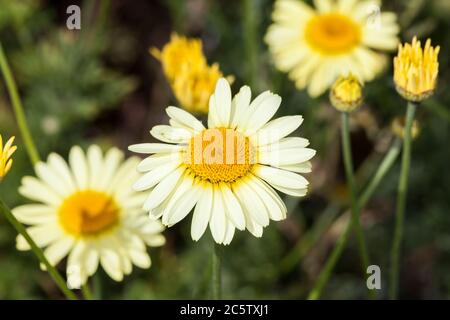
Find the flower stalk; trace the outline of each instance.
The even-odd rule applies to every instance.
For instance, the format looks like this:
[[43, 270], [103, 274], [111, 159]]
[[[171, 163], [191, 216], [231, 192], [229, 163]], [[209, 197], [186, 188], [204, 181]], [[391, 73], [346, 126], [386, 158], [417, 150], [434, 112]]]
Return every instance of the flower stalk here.
[[212, 295], [214, 300], [220, 300], [222, 297], [222, 287], [221, 266], [221, 261], [220, 250], [219, 245], [214, 242], [213, 243], [212, 268]]
[[17, 87], [6, 57], [1, 42], [0, 45], [0, 66], [6, 85], [9, 94], [16, 119], [20, 132], [28, 154], [31, 161], [33, 165], [40, 161], [39, 153], [34, 142], [27, 123], [23, 107], [20, 96], [18, 93]]
[[394, 238], [391, 253], [390, 285], [389, 295], [390, 299], [396, 299], [398, 295], [399, 269], [399, 264], [401, 249], [401, 244], [403, 236], [403, 231], [406, 202], [411, 158], [412, 136], [412, 127], [414, 119], [414, 115], [417, 107], [415, 103], [411, 102], [408, 102], [406, 116], [406, 120], [404, 136], [404, 141], [400, 176], [398, 188], [398, 195], [397, 199]]
[[17, 232], [23, 236], [30, 246], [32, 250], [39, 260], [46, 268], [46, 269], [57, 285], [67, 298], [71, 300], [77, 300], [76, 296], [73, 292], [69, 290], [64, 280], [54, 266], [52, 266], [45, 256], [42, 250], [41, 250], [30, 236], [23, 225], [17, 220], [10, 210], [1, 199], [0, 201], [0, 210], [11, 224], [15, 228]]

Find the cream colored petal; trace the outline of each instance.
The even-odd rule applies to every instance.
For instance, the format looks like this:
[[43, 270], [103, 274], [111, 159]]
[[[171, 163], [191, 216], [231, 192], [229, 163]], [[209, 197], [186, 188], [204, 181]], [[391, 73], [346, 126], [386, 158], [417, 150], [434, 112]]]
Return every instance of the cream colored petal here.
[[157, 153], [164, 153], [177, 152], [185, 148], [183, 145], [177, 145], [161, 143], [142, 143], [140, 144], [130, 145], [127, 150], [129, 150], [136, 153], [148, 154]]
[[13, 215], [22, 223], [31, 225], [48, 223], [52, 222], [56, 222], [57, 217], [57, 213], [55, 209], [46, 205], [36, 204], [28, 204], [17, 207], [12, 210]]
[[102, 151], [98, 145], [91, 145], [88, 149], [87, 154], [87, 158], [89, 170], [89, 179], [88, 186], [94, 190], [98, 190], [101, 184], [103, 176], [103, 167], [104, 169], [103, 156]]
[[175, 128], [171, 126], [167, 125], [158, 125], [151, 128], [150, 134], [155, 138], [161, 141], [168, 143], [187, 143], [193, 137], [192, 131], [187, 130], [183, 128]]
[[142, 191], [151, 188], [157, 184], [169, 174], [175, 170], [179, 167], [179, 163], [175, 162], [169, 162], [168, 164], [162, 165], [158, 167], [154, 170], [150, 171], [142, 176], [138, 181], [133, 184], [133, 189], [137, 191]]
[[213, 193], [213, 207], [209, 224], [212, 236], [215, 242], [219, 244], [222, 244], [224, 240], [226, 232], [226, 224], [227, 220], [225, 210], [226, 210], [222, 198], [220, 191], [217, 186], [214, 186]]
[[193, 129], [194, 131], [199, 132], [205, 129], [205, 128], [201, 122], [192, 115], [186, 111], [182, 109], [175, 107], [171, 106], [165, 109], [170, 118], [171, 118], [175, 120], [181, 124], [185, 126]]
[[157, 207], [172, 193], [174, 189], [177, 185], [180, 179], [184, 172], [184, 167], [180, 167], [175, 170], [167, 176], [159, 183], [155, 187], [150, 193], [144, 204], [144, 210], [149, 211]]
[[303, 122], [303, 116], [285, 116], [273, 120], [269, 122], [262, 128], [256, 133], [249, 138], [253, 146], [260, 146], [273, 143], [285, 137], [296, 130]]
[[191, 236], [194, 241], [198, 241], [204, 233], [209, 223], [213, 208], [213, 188], [211, 184], [207, 183], [202, 183], [202, 189], [200, 198], [196, 206], [192, 217], [191, 228]]
[[229, 219], [233, 222], [234, 226], [240, 230], [245, 230], [245, 217], [238, 199], [236, 197], [232, 191], [229, 185], [222, 182], [219, 186], [227, 211], [226, 212]]
[[19, 193], [25, 197], [29, 199], [44, 203], [54, 207], [58, 207], [62, 202], [63, 198], [45, 184], [39, 180], [33, 177], [24, 177], [22, 180], [22, 184], [19, 188]]
[[88, 188], [89, 176], [89, 172], [86, 157], [82, 149], [78, 146], [74, 146], [70, 151], [69, 156], [69, 163], [78, 189], [81, 190]]

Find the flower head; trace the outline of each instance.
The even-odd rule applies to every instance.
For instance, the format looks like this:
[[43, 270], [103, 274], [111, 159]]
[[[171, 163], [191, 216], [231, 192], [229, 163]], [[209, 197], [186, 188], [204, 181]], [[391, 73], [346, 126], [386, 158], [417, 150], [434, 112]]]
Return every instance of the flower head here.
[[421, 101], [432, 95], [436, 86], [439, 66], [438, 57], [440, 46], [432, 47], [430, 38], [427, 40], [424, 48], [422, 49], [420, 41], [414, 36], [412, 44], [406, 43], [402, 46], [400, 43], [397, 56], [394, 59], [394, 80], [398, 93], [407, 100], [417, 102]]
[[333, 106], [338, 110], [344, 112], [350, 112], [354, 110], [360, 106], [363, 100], [362, 86], [358, 79], [351, 74], [347, 76], [342, 76], [336, 80], [332, 87], [330, 91], [330, 100]]
[[[132, 190], [131, 184], [138, 176], [134, 167], [140, 162], [136, 156], [123, 161], [123, 153], [116, 148], [112, 148], [104, 156], [98, 146], [94, 145], [88, 148], [86, 155], [78, 145], [72, 148], [69, 155], [69, 164], [60, 156], [54, 153], [50, 154], [46, 162], [41, 162], [35, 165], [36, 177], [24, 177], [19, 192], [24, 196], [39, 203], [20, 206], [13, 209], [13, 213], [20, 222], [31, 225], [27, 230], [39, 247], [46, 247], [44, 252], [50, 263], [54, 265], [67, 256], [67, 276], [70, 287], [76, 288], [85, 283], [88, 277], [94, 274], [100, 264], [109, 276], [117, 281], [121, 281], [123, 276], [131, 273], [133, 264], [142, 268], [150, 268], [151, 261], [145, 246], [160, 246], [166, 241], [160, 233], [164, 228], [159, 222], [150, 220], [140, 208], [146, 196]], [[17, 237], [17, 246], [19, 250], [29, 250], [28, 244], [22, 236]]]
[[380, 3], [376, 0], [363, 1], [359, 0], [314, 0], [315, 8], [312, 8], [302, 1], [292, 0], [277, 0], [272, 15], [273, 23], [269, 28], [265, 38], [273, 57], [275, 64], [279, 70], [289, 73], [290, 77], [299, 89], [308, 88], [308, 93], [314, 97], [319, 95], [326, 91], [340, 75], [351, 72], [362, 82], [370, 81], [383, 69], [387, 61], [386, 56], [378, 51], [394, 50], [398, 43], [397, 35], [399, 31], [395, 14], [390, 12], [379, 12]]
[[[399, 138], [402, 139], [404, 138], [405, 122], [405, 118], [403, 117], [397, 117], [392, 121], [391, 128], [392, 132]], [[411, 131], [411, 137], [414, 139], [418, 137], [420, 133], [420, 126], [418, 121], [414, 120], [412, 124]]]
[[138, 171], [145, 173], [134, 185], [135, 190], [149, 190], [148, 197], [144, 204], [144, 208], [155, 219], [162, 218], [162, 223], [170, 227], [185, 218], [193, 208], [191, 231], [192, 240], [198, 241], [209, 225], [214, 240], [220, 244], [230, 244], [236, 229], [242, 230], [246, 229], [256, 237], [260, 237], [270, 220], [280, 221], [286, 218], [287, 208], [274, 189], [293, 196], [305, 196], [309, 182], [300, 174], [312, 171], [310, 161], [316, 152], [308, 147], [308, 140], [298, 137], [286, 137], [299, 127], [304, 119], [300, 116], [287, 116], [272, 120], [281, 103], [281, 97], [268, 91], [261, 94], [251, 101], [251, 89], [245, 86], [232, 98], [230, 86], [226, 79], [221, 78], [216, 85], [214, 94], [210, 97], [207, 127], [186, 111], [175, 107], [169, 107], [165, 110], [170, 118], [170, 125], [159, 125], [152, 128], [150, 134], [164, 143], [146, 143], [129, 146], [131, 151], [150, 155], [139, 164]]
[[1, 134], [0, 135], [0, 181], [4, 178], [11, 168], [13, 163], [13, 159], [11, 159], [12, 154], [16, 151], [17, 147], [13, 145], [14, 140], [15, 138], [14, 136], [9, 139], [3, 147], [3, 142]]
[[207, 113], [208, 109], [208, 102], [209, 98], [213, 92], [217, 80], [223, 76], [217, 63], [209, 66], [202, 51], [202, 43], [200, 39], [190, 39], [173, 33], [169, 43], [165, 45], [161, 51], [155, 48], [150, 48], [150, 53], [156, 58], [161, 61], [165, 75], [171, 86], [175, 96], [180, 103], [182, 107], [189, 111], [197, 113]]

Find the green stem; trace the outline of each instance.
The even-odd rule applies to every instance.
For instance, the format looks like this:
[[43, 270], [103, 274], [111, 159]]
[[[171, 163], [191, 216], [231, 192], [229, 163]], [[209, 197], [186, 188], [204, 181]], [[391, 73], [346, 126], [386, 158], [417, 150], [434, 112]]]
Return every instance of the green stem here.
[[258, 42], [259, 38], [258, 35], [258, 31], [259, 9], [254, 0], [245, 0], [242, 2], [243, 8], [243, 27], [244, 47], [246, 59], [247, 71], [247, 83], [253, 87], [258, 87], [257, 81], [258, 73], [258, 57], [259, 53]]
[[[396, 139], [386, 154], [377, 170], [357, 201], [357, 205], [360, 211], [365, 206], [376, 190], [383, 178], [392, 167], [398, 157], [402, 143], [400, 139]], [[346, 244], [351, 228], [351, 222], [349, 222], [344, 232], [340, 235], [334, 248], [324, 267], [320, 273], [317, 281], [314, 287], [308, 297], [308, 299], [314, 300], [319, 298], [323, 288], [327, 282]]]
[[219, 245], [214, 242], [213, 243], [212, 268], [212, 285], [213, 299], [217, 300], [221, 299], [222, 295], [222, 289], [221, 268], [221, 263], [220, 250]]
[[405, 212], [407, 191], [411, 157], [411, 149], [412, 143], [411, 130], [414, 118], [414, 115], [417, 107], [413, 102], [408, 102], [406, 117], [406, 122], [404, 132], [404, 143], [403, 147], [401, 169], [398, 190], [394, 237], [391, 254], [390, 285], [389, 295], [391, 299], [396, 299], [398, 295], [399, 269], [399, 264], [401, 248], [401, 243], [403, 235], [404, 218]]
[[84, 298], [86, 300], [93, 300], [93, 295], [90, 288], [88, 283], [87, 282], [81, 286], [81, 290]]
[[360, 221], [360, 209], [357, 205], [357, 200], [356, 189], [354, 179], [352, 155], [350, 138], [349, 123], [349, 117], [348, 113], [343, 112], [341, 116], [342, 122], [342, 126], [341, 130], [342, 136], [342, 144], [343, 158], [347, 181], [350, 191], [351, 215], [352, 225], [355, 231], [356, 235], [361, 258], [362, 260], [363, 274], [366, 274], [367, 268], [369, 265], [369, 256]]
[[0, 202], [0, 210], [17, 231], [17, 232], [23, 236], [30, 246], [32, 250], [39, 260], [46, 268], [46, 269], [62, 292], [63, 292], [68, 299], [73, 300], [77, 300], [76, 296], [73, 292], [68, 289], [66, 283], [54, 266], [51, 265], [45, 256], [41, 248], [38, 247], [34, 241], [30, 236], [23, 225], [17, 220], [10, 210], [4, 203], [1, 199]]
[[12, 74], [6, 57], [3, 50], [2, 44], [0, 42], [0, 67], [2, 71], [10, 97], [18, 125], [27, 151], [30, 159], [33, 165], [40, 161], [39, 154], [35, 145], [28, 127], [22, 103], [20, 97], [18, 93], [17, 87]]

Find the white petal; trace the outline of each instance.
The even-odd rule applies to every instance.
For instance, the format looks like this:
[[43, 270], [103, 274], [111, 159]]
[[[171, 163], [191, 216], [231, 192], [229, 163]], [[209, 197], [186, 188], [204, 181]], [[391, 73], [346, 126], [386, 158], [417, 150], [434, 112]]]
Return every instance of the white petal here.
[[230, 127], [234, 129], [240, 121], [241, 117], [245, 115], [249, 106], [251, 98], [251, 89], [247, 86], [243, 86], [233, 99], [232, 104], [231, 114]]
[[192, 115], [184, 110], [176, 107], [171, 106], [167, 108], [166, 107], [166, 111], [170, 118], [171, 118], [185, 126], [192, 128], [194, 131], [199, 132], [205, 129], [205, 128], [202, 123], [198, 120]]
[[36, 204], [28, 204], [17, 207], [12, 210], [13, 215], [22, 223], [27, 224], [41, 224], [48, 223], [52, 221], [56, 221], [57, 213], [54, 208], [50, 207], [46, 205]]
[[85, 155], [82, 149], [78, 146], [73, 146], [69, 154], [69, 161], [72, 172], [76, 183], [79, 190], [86, 189], [88, 185], [88, 180], [89, 174], [87, 162]]
[[89, 181], [88, 186], [93, 189], [98, 189], [102, 181], [104, 164], [103, 161], [103, 156], [100, 147], [96, 145], [89, 146], [87, 153], [87, 157], [89, 169]]
[[309, 184], [305, 178], [298, 174], [291, 172], [271, 167], [256, 164], [254, 167], [254, 174], [259, 177], [266, 181], [271, 185], [272, 185], [276, 188], [277, 186], [294, 189], [305, 189]]
[[57, 207], [62, 203], [63, 199], [45, 184], [40, 181], [34, 177], [24, 177], [22, 180], [22, 184], [19, 189], [19, 193], [25, 197], [29, 198], [29, 199], [44, 203], [53, 206]]
[[204, 183], [202, 186], [201, 196], [194, 210], [191, 226], [191, 236], [194, 241], [198, 241], [204, 233], [207, 227], [210, 220], [211, 214], [213, 207], [213, 190], [212, 185], [208, 183]]
[[215, 105], [217, 109], [217, 113], [219, 116], [219, 121], [218, 125], [222, 127], [228, 127], [230, 122], [231, 106], [231, 91], [230, 86], [227, 80], [221, 77], [216, 84], [214, 95]]
[[146, 172], [154, 169], [157, 167], [170, 162], [176, 162], [181, 163], [181, 157], [179, 153], [166, 153], [162, 154], [154, 154], [146, 158], [140, 162], [137, 168], [138, 172]]
[[233, 191], [238, 197], [242, 206], [246, 207], [252, 218], [260, 225], [264, 227], [268, 225], [270, 221], [268, 212], [264, 204], [259, 196], [251, 189], [247, 183], [248, 179], [242, 181], [233, 185]]
[[171, 173], [167, 176], [157, 185], [155, 187], [150, 193], [144, 204], [144, 210], [149, 211], [159, 206], [173, 191], [181, 177], [184, 172], [184, 168], [178, 168]]
[[128, 147], [128, 151], [129, 150], [136, 153], [148, 154], [157, 153], [163, 153], [176, 152], [181, 150], [186, 147], [182, 145], [177, 145], [161, 143], [143, 143], [139, 144], [131, 145]]
[[209, 224], [212, 236], [216, 243], [220, 244], [223, 243], [226, 231], [226, 223], [227, 221], [226, 217], [225, 208], [222, 198], [221, 193], [217, 186], [214, 186], [213, 193], [213, 209], [212, 209], [210, 222]]
[[223, 243], [223, 245], [229, 245], [231, 242], [234, 236], [235, 231], [235, 227], [232, 223], [231, 221], [227, 220], [226, 232], [225, 237]]
[[258, 162], [274, 166], [278, 166], [291, 165], [305, 162], [313, 158], [316, 153], [316, 151], [312, 149], [306, 148], [299, 148], [297, 149], [283, 149], [276, 151], [268, 151], [270, 152], [260, 151], [258, 154]]
[[[256, 132], [263, 126], [274, 116], [278, 109], [281, 103], [281, 97], [277, 95], [271, 95], [266, 98], [259, 104], [255, 106], [253, 110], [251, 110], [252, 115], [248, 121], [246, 125], [247, 128], [246, 133], [248, 136]], [[252, 108], [252, 106], [249, 107]]]
[[51, 265], [55, 265], [59, 263], [68, 253], [71, 249], [74, 243], [74, 239], [71, 237], [64, 237], [57, 241], [56, 241], [50, 245], [45, 249], [44, 253]]
[[277, 141], [285, 137], [294, 131], [300, 126], [303, 121], [303, 116], [285, 116], [273, 120], [269, 122], [255, 134], [250, 137], [252, 145], [260, 145], [258, 146], [269, 144]]
[[168, 143], [187, 143], [192, 136], [192, 134], [190, 131], [183, 128], [175, 128], [171, 126], [165, 125], [159, 125], [153, 127], [150, 132], [152, 136], [161, 141]]
[[283, 202], [273, 189], [257, 177], [253, 176], [250, 180], [249, 178], [247, 182], [250, 186], [261, 199], [264, 204], [265, 205], [270, 218], [275, 221], [280, 221], [286, 218], [287, 209]]
[[[50, 224], [38, 225], [27, 228], [27, 231], [35, 243], [40, 247], [44, 247], [55, 241], [59, 239], [64, 235], [60, 227], [55, 223]], [[17, 241], [16, 245], [18, 250], [29, 250], [30, 248], [27, 241], [20, 234], [16, 239]]]
[[224, 202], [227, 209], [227, 215], [229, 219], [233, 222], [234, 226], [240, 230], [245, 230], [245, 218], [240, 204], [238, 200], [227, 184], [221, 183], [219, 187], [221, 191]]
[[150, 171], [144, 175], [133, 185], [133, 189], [137, 191], [142, 191], [150, 188], [154, 186], [158, 183], [164, 178], [178, 167], [179, 167], [179, 163], [173, 162], [158, 167], [154, 170]]
[[102, 169], [102, 177], [99, 181], [98, 186], [100, 190], [105, 190], [109, 186], [113, 179], [118, 169], [120, 164], [123, 160], [124, 154], [119, 149], [115, 148], [111, 148], [106, 154], [104, 160], [104, 166]]
[[194, 184], [191, 188], [178, 199], [172, 210], [169, 211], [167, 223], [169, 227], [177, 223], [186, 217], [191, 211], [194, 207], [198, 201], [201, 195], [201, 190], [198, 185]]
[[65, 189], [69, 192], [74, 192], [76, 188], [76, 186], [74, 178], [72, 173], [70, 170], [68, 165], [64, 159], [59, 155], [55, 153], [51, 153], [48, 157], [48, 163], [52, 168], [59, 176], [64, 182], [65, 186]]
[[128, 253], [133, 263], [134, 264], [139, 267], [145, 269], [149, 268], [151, 266], [151, 262], [150, 257], [145, 251], [135, 250], [130, 250]]

